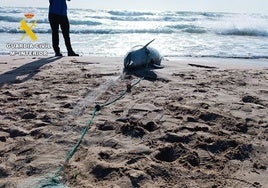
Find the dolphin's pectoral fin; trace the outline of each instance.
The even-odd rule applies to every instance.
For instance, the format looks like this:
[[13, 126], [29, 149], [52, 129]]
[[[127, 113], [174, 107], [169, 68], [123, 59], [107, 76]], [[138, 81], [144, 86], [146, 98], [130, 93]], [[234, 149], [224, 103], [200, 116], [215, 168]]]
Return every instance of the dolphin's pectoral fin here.
[[160, 69], [165, 68], [163, 66], [156, 64], [151, 64], [152, 67], [156, 69]]
[[135, 70], [131, 73], [134, 75], [141, 78], [142, 77], [147, 80], [154, 81], [157, 79], [157, 74], [154, 72], [148, 69], [137, 69], [139, 70]]

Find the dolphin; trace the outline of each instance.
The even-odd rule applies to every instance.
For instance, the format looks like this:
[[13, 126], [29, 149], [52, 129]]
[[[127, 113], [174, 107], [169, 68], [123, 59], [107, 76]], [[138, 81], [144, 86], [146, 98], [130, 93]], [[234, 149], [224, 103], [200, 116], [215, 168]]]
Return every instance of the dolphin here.
[[142, 68], [164, 68], [161, 66], [161, 62], [163, 58], [157, 50], [148, 46], [156, 39], [153, 39], [145, 45], [143, 46], [139, 45], [135, 46], [125, 55], [124, 60], [124, 71], [125, 71]]

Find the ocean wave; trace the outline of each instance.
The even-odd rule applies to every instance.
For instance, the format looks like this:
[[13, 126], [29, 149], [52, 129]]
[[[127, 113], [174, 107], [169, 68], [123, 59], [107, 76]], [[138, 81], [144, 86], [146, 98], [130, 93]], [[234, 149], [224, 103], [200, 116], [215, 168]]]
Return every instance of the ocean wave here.
[[156, 18], [140, 17], [124, 17], [112, 16], [110, 17], [106, 17], [103, 19], [108, 19], [114, 21], [159, 21], [163, 19]]
[[195, 26], [191, 24], [178, 24], [176, 25], [168, 25], [167, 27], [174, 29], [178, 29], [179, 30], [193, 27]]
[[197, 27], [193, 27], [191, 28], [187, 28], [182, 31], [184, 32], [196, 34], [200, 34], [207, 33], [207, 30], [205, 28]]
[[18, 29], [2, 28], [0, 28], [0, 33], [21, 33], [23, 32]]
[[[173, 25], [165, 27], [155, 28], [146, 29], [140, 28], [141, 29], [129, 28], [117, 28], [119, 29], [107, 27], [108, 28], [93, 28], [95, 27], [87, 28], [78, 28], [73, 27], [70, 31], [71, 33], [80, 34], [126, 34], [137, 33], [135, 34], [144, 33], [149, 33], [156, 34], [154, 33], [165, 34], [178, 33], [183, 32], [181, 33], [199, 34], [210, 33], [214, 32], [219, 35], [224, 35], [247, 36], [267, 37], [268, 33], [267, 31], [257, 30], [246, 30], [248, 29], [240, 30], [236, 30], [236, 29], [217, 31], [210, 30], [206, 28], [193, 25], [187, 25], [181, 24], [183, 25]], [[17, 28], [3, 27], [0, 28], [0, 33], [23, 33], [23, 31], [19, 30], [19, 24]], [[36, 33], [51, 33], [50, 26], [46, 25], [45, 25], [40, 28], [37, 27], [32, 30]], [[81, 23], [70, 23], [74, 25], [77, 24], [83, 24]], [[94, 25], [94, 24], [98, 25], [100, 23], [94, 23], [90, 23]]]
[[9, 9], [1, 8], [0, 6], [0, 13], [24, 13], [24, 10], [20, 9]]
[[198, 24], [193, 23], [185, 24], [183, 21], [181, 24], [177, 24], [173, 25], [173, 24], [165, 26], [173, 30], [173, 32], [179, 32], [194, 33], [199, 34], [208, 33], [221, 35], [225, 35], [244, 36], [249, 36], [264, 37], [268, 37], [268, 24], [267, 26], [263, 25], [257, 25], [259, 26], [255, 28], [247, 25], [243, 27], [239, 28], [237, 28], [233, 25], [229, 25], [228, 27], [219, 25], [213, 26], [215, 25], [204, 25], [197, 23]]
[[133, 34], [136, 33], [134, 34], [142, 33], [140, 34], [146, 33], [150, 33], [154, 34], [156, 33], [167, 34], [172, 33], [172, 31], [167, 29], [83, 29], [81, 30], [71, 30], [71, 33], [80, 34]]
[[[69, 20], [70, 24], [73, 25], [86, 25], [93, 26], [100, 25], [103, 23], [87, 20]], [[5, 16], [0, 16], [0, 21], [6, 22], [10, 22], [15, 23], [13, 22], [19, 23], [22, 19], [26, 19], [24, 18], [19, 17]], [[37, 19], [37, 23], [44, 23], [49, 24], [49, 22], [47, 18], [43, 18], [45, 19]]]
[[172, 22], [177, 22], [182, 21], [189, 22], [193, 22], [199, 20], [196, 18], [187, 18], [175, 16], [156, 15], [155, 15], [153, 16], [141, 16], [137, 17], [125, 16], [124, 17], [118, 16], [93, 16], [90, 18], [101, 19], [106, 19], [114, 21], [147, 21], [156, 21], [165, 22], [163, 21]]
[[173, 30], [174, 32], [179, 31], [189, 33], [194, 33], [199, 34], [206, 33], [207, 31], [207, 29], [203, 27], [201, 27], [191, 24], [180, 24], [176, 25], [170, 25], [166, 27], [168, 27], [175, 30]]
[[179, 12], [178, 14], [174, 12], [144, 12], [126, 11], [108, 11], [108, 15], [98, 16], [95, 15], [90, 18], [103, 19], [109, 19], [115, 21], [168, 21], [172, 22], [183, 21], [196, 21], [199, 19], [191, 15], [186, 15], [185, 13]]
[[[22, 19], [26, 19], [22, 17], [3, 16], [0, 16], [0, 21], [6, 22], [10, 22], [15, 23], [13, 22], [19, 23]], [[39, 19], [38, 18], [37, 23], [49, 23], [47, 18], [43, 19]], [[34, 18], [33, 20], [35, 20]]]
[[[26, 33], [18, 28], [12, 28], [14, 29], [8, 28], [0, 28], [0, 33], [15, 33], [13, 34], [20, 33]], [[51, 29], [42, 29], [34, 30], [36, 29], [32, 30], [35, 32], [33, 33], [51, 33]]]
[[268, 59], [268, 56], [263, 56], [265, 55], [259, 56], [253, 56], [255, 55], [251, 56], [232, 56], [234, 55], [230, 56], [226, 56], [214, 55], [202, 55], [197, 57], [208, 58], [218, 58], [233, 59]]
[[257, 36], [266, 37], [268, 36], [268, 32], [267, 30], [253, 29], [245, 28], [247, 29], [228, 29], [220, 31], [216, 31], [217, 34], [224, 35], [228, 35], [245, 36]]
[[182, 55], [164, 55], [164, 58], [178, 58], [182, 57], [197, 58], [213, 58], [230, 59], [254, 59], [252, 60], [257, 59], [268, 59], [268, 56], [262, 55], [256, 55], [248, 56], [236, 55], [238, 56], [232, 55], [195, 55], [186, 54]]
[[11, 22], [18, 22], [23, 18], [18, 17], [6, 16], [1, 16], [0, 14], [0, 21]]
[[165, 21], [176, 22], [180, 21], [189, 22], [193, 22], [198, 21], [198, 18], [192, 17], [185, 17], [171, 16], [170, 17], [166, 16], [161, 19]]
[[93, 26], [100, 25], [103, 23], [87, 20], [69, 20], [71, 25], [86, 25]]
[[[166, 34], [173, 33], [179, 34], [182, 33], [199, 34], [224, 35], [247, 36], [268, 37], [268, 32], [267, 15], [235, 14], [228, 13], [194, 12], [174, 12], [170, 11], [162, 12], [136, 11], [118, 10], [101, 10], [101, 11], [81, 9], [70, 9], [69, 15], [70, 21], [71, 28], [73, 33], [92, 34], [106, 34], [129, 33], [162, 33]], [[20, 8], [0, 8], [0, 12], [7, 12], [7, 15], [0, 13], [0, 19], [1, 23], [0, 30], [1, 33], [20, 33], [19, 29], [10, 29], [4, 27], [19, 27], [19, 23], [23, 18], [23, 14], [10, 14], [12, 11], [17, 12], [22, 12], [26, 9]], [[47, 13], [47, 9], [38, 9], [36, 9], [37, 14], [31, 22], [36, 19], [39, 26], [34, 28], [39, 33], [45, 33], [50, 32], [50, 28]]]
[[120, 16], [139, 16], [150, 15], [154, 15], [154, 14], [153, 12], [149, 12], [135, 11], [120, 11], [112, 10], [107, 12], [111, 15]]
[[219, 18], [225, 16], [221, 13], [209, 12], [201, 12], [203, 13], [199, 13], [203, 16], [208, 17], [212, 18], [210, 17], [215, 18]]
[[[141, 33], [141, 34], [145, 33], [149, 33], [156, 34], [154, 33], [168, 34], [172, 32], [171, 30], [165, 29], [83, 29], [75, 30], [77, 29], [72, 29], [71, 28], [70, 33], [79, 34], [136, 34]], [[24, 33], [24, 31], [19, 30], [19, 28], [14, 29], [6, 28], [0, 28], [0, 33]], [[51, 33], [51, 29], [33, 29], [34, 33]]]

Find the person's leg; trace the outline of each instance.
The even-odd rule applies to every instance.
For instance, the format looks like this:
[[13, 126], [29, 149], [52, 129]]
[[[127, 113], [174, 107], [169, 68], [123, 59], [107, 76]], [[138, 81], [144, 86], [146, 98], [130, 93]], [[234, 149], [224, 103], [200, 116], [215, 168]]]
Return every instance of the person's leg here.
[[56, 56], [62, 56], [61, 52], [60, 54], [59, 41], [59, 21], [58, 16], [53, 14], [49, 14], [49, 20], [52, 32], [52, 45]]
[[66, 47], [68, 52], [68, 56], [80, 56], [74, 52], [71, 45], [70, 38], [70, 28], [69, 21], [67, 16], [64, 16], [64, 18], [63, 16], [60, 24], [62, 32], [65, 42]]

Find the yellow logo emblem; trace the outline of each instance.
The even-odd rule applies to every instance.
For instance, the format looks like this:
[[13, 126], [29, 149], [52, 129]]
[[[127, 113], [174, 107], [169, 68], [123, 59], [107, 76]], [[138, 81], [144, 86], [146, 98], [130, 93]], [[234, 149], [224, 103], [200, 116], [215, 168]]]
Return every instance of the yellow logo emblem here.
[[[31, 40], [35, 41], [37, 40], [37, 36], [35, 34], [32, 30], [32, 28], [36, 26], [37, 20], [36, 20], [29, 26], [25, 20], [23, 18], [20, 22], [20, 30], [25, 31], [25, 32], [21, 38], [22, 41], [25, 37], [26, 36], [28, 35], [31, 39]], [[27, 13], [26, 12], [25, 17], [31, 19], [34, 15], [30, 13]]]

